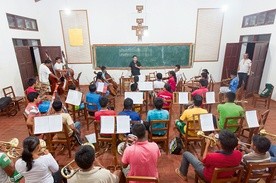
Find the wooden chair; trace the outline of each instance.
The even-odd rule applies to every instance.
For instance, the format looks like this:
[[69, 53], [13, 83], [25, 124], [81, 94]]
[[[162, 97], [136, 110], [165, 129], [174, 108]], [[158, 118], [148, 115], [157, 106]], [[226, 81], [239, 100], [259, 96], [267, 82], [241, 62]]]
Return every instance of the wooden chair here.
[[259, 126], [260, 124], [259, 130], [263, 129], [264, 128], [269, 114], [270, 110], [269, 109], [267, 110], [261, 114], [261, 117], [259, 119]]
[[258, 94], [257, 93], [253, 94], [253, 98], [252, 103], [254, 106], [255, 109], [256, 107], [256, 103], [259, 102], [264, 102], [266, 108], [269, 109], [270, 107], [271, 97], [273, 93], [274, 87], [274, 85], [272, 89], [272, 90], [269, 96], [267, 97], [262, 97]]
[[[86, 120], [87, 130], [89, 130], [89, 124], [93, 122], [95, 119], [95, 112], [99, 110], [98, 109], [97, 104], [93, 103], [84, 102], [84, 111]], [[89, 105], [91, 108], [93, 105], [94, 110], [89, 109]]]
[[75, 105], [69, 104], [67, 103], [65, 104], [69, 114], [73, 116], [73, 120], [75, 123], [76, 119], [76, 118], [78, 114], [78, 117], [84, 116], [84, 118], [85, 116], [86, 118], [84, 109], [80, 109], [76, 110], [75, 107]]
[[110, 96], [108, 98], [108, 107], [113, 110], [115, 110], [116, 104], [116, 98], [111, 96]]
[[20, 109], [19, 102], [24, 101], [24, 96], [16, 96], [15, 94], [12, 86], [8, 86], [8, 87], [3, 88], [3, 92], [5, 97], [11, 97], [13, 101], [17, 107], [20, 112]]
[[170, 105], [166, 106], [163, 105], [162, 109], [167, 110], [169, 113], [169, 119], [171, 122], [172, 110], [172, 103], [173, 103], [172, 99], [170, 100], [168, 100], [164, 99], [164, 101], [163, 99], [164, 103], [170, 103], [168, 104]]
[[[250, 179], [267, 179], [264, 181], [268, 183], [272, 182], [276, 174], [276, 162], [270, 162], [268, 163], [248, 163], [246, 167], [246, 170], [243, 182], [249, 182]], [[258, 173], [256, 171], [258, 170], [265, 170], [267, 171], [262, 171]]]
[[183, 90], [183, 84], [184, 86], [183, 78], [180, 78], [178, 82], [177, 81], [176, 90], [178, 92], [182, 92]]
[[[150, 122], [150, 130], [149, 137], [150, 141], [157, 142], [164, 142], [164, 149], [166, 152], [167, 155], [169, 151], [169, 136], [170, 124], [170, 120], [153, 120], [151, 121]], [[165, 131], [166, 134], [163, 136], [156, 136], [152, 134], [155, 132], [157, 131]], [[155, 124], [164, 124], [164, 127], [160, 128], [153, 128], [154, 123]]]
[[[237, 183], [241, 182], [244, 167], [241, 165], [240, 165], [235, 167], [219, 168], [215, 168], [212, 177], [211, 183], [228, 183], [232, 182]], [[219, 174], [220, 174], [224, 172], [234, 172], [235, 175], [232, 176], [227, 178], [219, 178]], [[196, 172], [195, 175], [195, 182], [198, 183], [200, 179], [200, 181], [206, 183], [208, 182]]]
[[150, 182], [159, 183], [159, 179], [155, 177], [139, 176], [127, 176], [126, 179], [126, 183], [129, 183], [130, 181], [141, 182]]
[[[236, 127], [237, 128], [236, 133], [235, 131], [237, 137], [239, 138], [241, 135], [243, 125], [244, 117], [242, 116], [238, 116], [236, 117], [226, 117], [224, 125], [224, 129], [229, 129], [234, 127], [234, 128]], [[230, 120], [238, 121], [237, 122], [236, 124], [228, 124]]]
[[210, 75], [210, 81], [208, 83], [208, 87], [207, 85], [208, 91], [214, 91], [214, 81], [212, 75]]

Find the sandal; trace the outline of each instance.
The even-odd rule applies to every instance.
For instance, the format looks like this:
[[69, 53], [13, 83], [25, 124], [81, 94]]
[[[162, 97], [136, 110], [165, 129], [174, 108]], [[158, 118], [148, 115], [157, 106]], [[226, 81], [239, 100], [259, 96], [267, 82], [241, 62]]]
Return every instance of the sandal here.
[[187, 177], [185, 177], [180, 171], [178, 167], [177, 169], [176, 167], [175, 172], [182, 180], [187, 181], [188, 181]]

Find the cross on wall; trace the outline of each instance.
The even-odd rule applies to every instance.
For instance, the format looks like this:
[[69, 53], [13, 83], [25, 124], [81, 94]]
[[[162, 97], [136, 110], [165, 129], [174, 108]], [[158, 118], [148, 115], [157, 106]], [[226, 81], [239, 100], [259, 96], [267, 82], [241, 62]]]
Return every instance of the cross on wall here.
[[132, 26], [132, 30], [135, 30], [136, 32], [136, 36], [138, 37], [138, 41], [142, 41], [142, 37], [144, 34], [144, 30], [148, 30], [148, 26], [144, 26], [142, 25], [144, 20], [142, 18], [138, 18], [137, 17], [136, 22], [138, 25], [136, 26]]

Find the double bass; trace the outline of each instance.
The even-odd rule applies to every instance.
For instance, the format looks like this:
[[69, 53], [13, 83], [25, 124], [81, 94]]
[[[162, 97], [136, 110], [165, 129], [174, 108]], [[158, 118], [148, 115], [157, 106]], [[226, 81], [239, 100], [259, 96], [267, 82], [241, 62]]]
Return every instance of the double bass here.
[[[106, 71], [105, 73], [105, 77], [104, 79], [101, 75], [101, 79], [102, 81], [107, 83], [108, 85], [107, 87], [110, 92], [111, 95], [116, 96], [117, 94], [118, 85]], [[94, 73], [95, 74], [97, 75], [98, 74], [95, 70]]]

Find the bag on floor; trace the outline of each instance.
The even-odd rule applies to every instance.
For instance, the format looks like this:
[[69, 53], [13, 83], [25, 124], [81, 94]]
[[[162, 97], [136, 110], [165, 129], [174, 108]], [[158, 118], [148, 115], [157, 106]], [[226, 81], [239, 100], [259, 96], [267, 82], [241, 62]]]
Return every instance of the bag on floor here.
[[264, 98], [269, 96], [269, 94], [270, 96], [272, 92], [274, 87], [272, 84], [266, 83], [265, 88], [262, 92], [261, 91], [260, 97], [264, 97]]
[[183, 145], [182, 141], [179, 137], [175, 137], [170, 143], [170, 153], [173, 154], [180, 154], [181, 150], [183, 149]]

